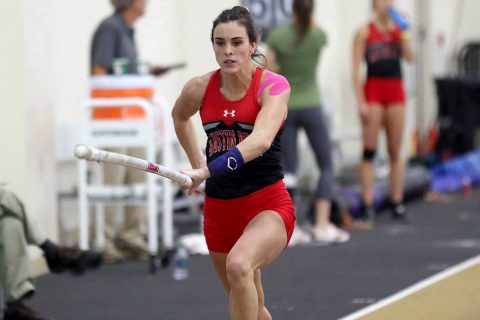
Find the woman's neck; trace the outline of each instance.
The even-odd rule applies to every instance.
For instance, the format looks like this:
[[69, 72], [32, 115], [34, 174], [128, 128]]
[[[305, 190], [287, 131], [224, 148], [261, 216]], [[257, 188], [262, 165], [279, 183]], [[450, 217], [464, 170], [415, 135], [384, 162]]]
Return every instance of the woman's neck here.
[[391, 23], [390, 16], [389, 18], [388, 14], [376, 14], [375, 19], [376, 24], [382, 29], [390, 29]]
[[248, 67], [241, 69], [235, 73], [231, 73], [221, 72], [220, 86], [220, 90], [224, 97], [230, 100], [238, 100], [242, 98], [246, 93], [250, 87], [253, 78], [255, 67], [254, 63], [250, 63]]

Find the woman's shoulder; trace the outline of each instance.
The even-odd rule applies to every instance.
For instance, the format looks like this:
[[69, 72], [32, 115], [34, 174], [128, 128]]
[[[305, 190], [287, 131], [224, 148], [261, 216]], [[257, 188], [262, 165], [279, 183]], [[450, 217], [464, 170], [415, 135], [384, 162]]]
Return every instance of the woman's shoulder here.
[[261, 75], [261, 79], [260, 81], [262, 82], [268, 79], [275, 78], [280, 78], [278, 77], [285, 78], [284, 76], [278, 73], [277, 73], [265, 68], [261, 68], [262, 72]]
[[184, 86], [182, 91], [182, 95], [189, 98], [202, 100], [206, 90], [209, 82], [215, 71], [212, 71], [205, 74], [191, 78]]
[[364, 24], [357, 28], [357, 29], [355, 33], [356, 37], [367, 38], [370, 32], [370, 29], [373, 23], [373, 21], [368, 21], [368, 22]]
[[327, 37], [327, 33], [324, 28], [319, 25], [315, 24], [313, 25], [312, 25], [310, 33], [314, 36], [316, 40], [319, 40], [326, 41]]
[[324, 28], [320, 25], [315, 23], [311, 26], [311, 30], [316, 34], [326, 34], [326, 32]]
[[268, 91], [270, 96], [275, 96], [280, 94], [290, 89], [290, 85], [287, 79], [282, 75], [276, 73], [267, 69], [262, 69], [262, 75], [261, 73], [260, 83], [258, 87], [257, 96], [259, 100], [264, 93]]

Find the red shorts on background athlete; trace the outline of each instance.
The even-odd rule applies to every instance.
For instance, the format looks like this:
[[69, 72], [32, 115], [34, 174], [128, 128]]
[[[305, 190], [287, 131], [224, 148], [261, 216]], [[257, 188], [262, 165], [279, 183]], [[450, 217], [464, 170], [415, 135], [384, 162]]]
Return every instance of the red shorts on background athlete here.
[[405, 92], [403, 82], [401, 79], [395, 78], [390, 79], [386, 78], [368, 78], [365, 83], [364, 88], [364, 94], [366, 102], [370, 104], [380, 104], [384, 106], [396, 104], [400, 104], [404, 105], [406, 100], [405, 96]]

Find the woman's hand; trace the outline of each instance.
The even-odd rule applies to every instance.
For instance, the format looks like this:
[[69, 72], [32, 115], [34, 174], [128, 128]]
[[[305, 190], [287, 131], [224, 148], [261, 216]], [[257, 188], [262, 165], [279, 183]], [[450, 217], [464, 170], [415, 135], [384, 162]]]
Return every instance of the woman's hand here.
[[362, 122], [363, 123], [369, 122], [368, 121], [370, 117], [370, 109], [367, 103], [365, 102], [361, 102], [358, 108], [360, 118]]
[[181, 186], [182, 188], [187, 190], [187, 195], [192, 195], [195, 191], [206, 179], [210, 177], [210, 172], [207, 166], [205, 165], [197, 169], [189, 169], [183, 170], [180, 172], [188, 176], [192, 179], [192, 186], [189, 187], [185, 186]]

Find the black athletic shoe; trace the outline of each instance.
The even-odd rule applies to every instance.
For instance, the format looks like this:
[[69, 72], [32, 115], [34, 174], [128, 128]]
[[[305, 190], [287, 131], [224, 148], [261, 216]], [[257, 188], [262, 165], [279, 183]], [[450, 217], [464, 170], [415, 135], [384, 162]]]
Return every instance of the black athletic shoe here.
[[373, 206], [369, 206], [363, 205], [362, 207], [361, 214], [357, 217], [356, 217], [354, 222], [356, 226], [357, 227], [363, 229], [370, 229], [374, 227], [375, 223], [376, 211], [374, 207]]
[[367, 221], [374, 222], [375, 220], [376, 215], [376, 211], [374, 207], [372, 206], [364, 206], [362, 210], [362, 212], [361, 219]]
[[83, 274], [87, 269], [94, 268], [98, 268], [103, 262], [102, 254], [88, 250], [81, 250], [75, 247], [56, 246], [54, 254], [46, 254], [45, 256], [50, 270], [54, 273], [60, 273], [67, 270], [75, 274]]
[[40, 315], [35, 311], [23, 304], [20, 304], [20, 305], [13, 309], [7, 309], [4, 314], [4, 320], [53, 320], [53, 318], [48, 317]]
[[392, 219], [400, 221], [407, 223], [410, 222], [410, 218], [407, 210], [404, 204], [395, 204], [397, 205], [393, 205], [392, 212]]

